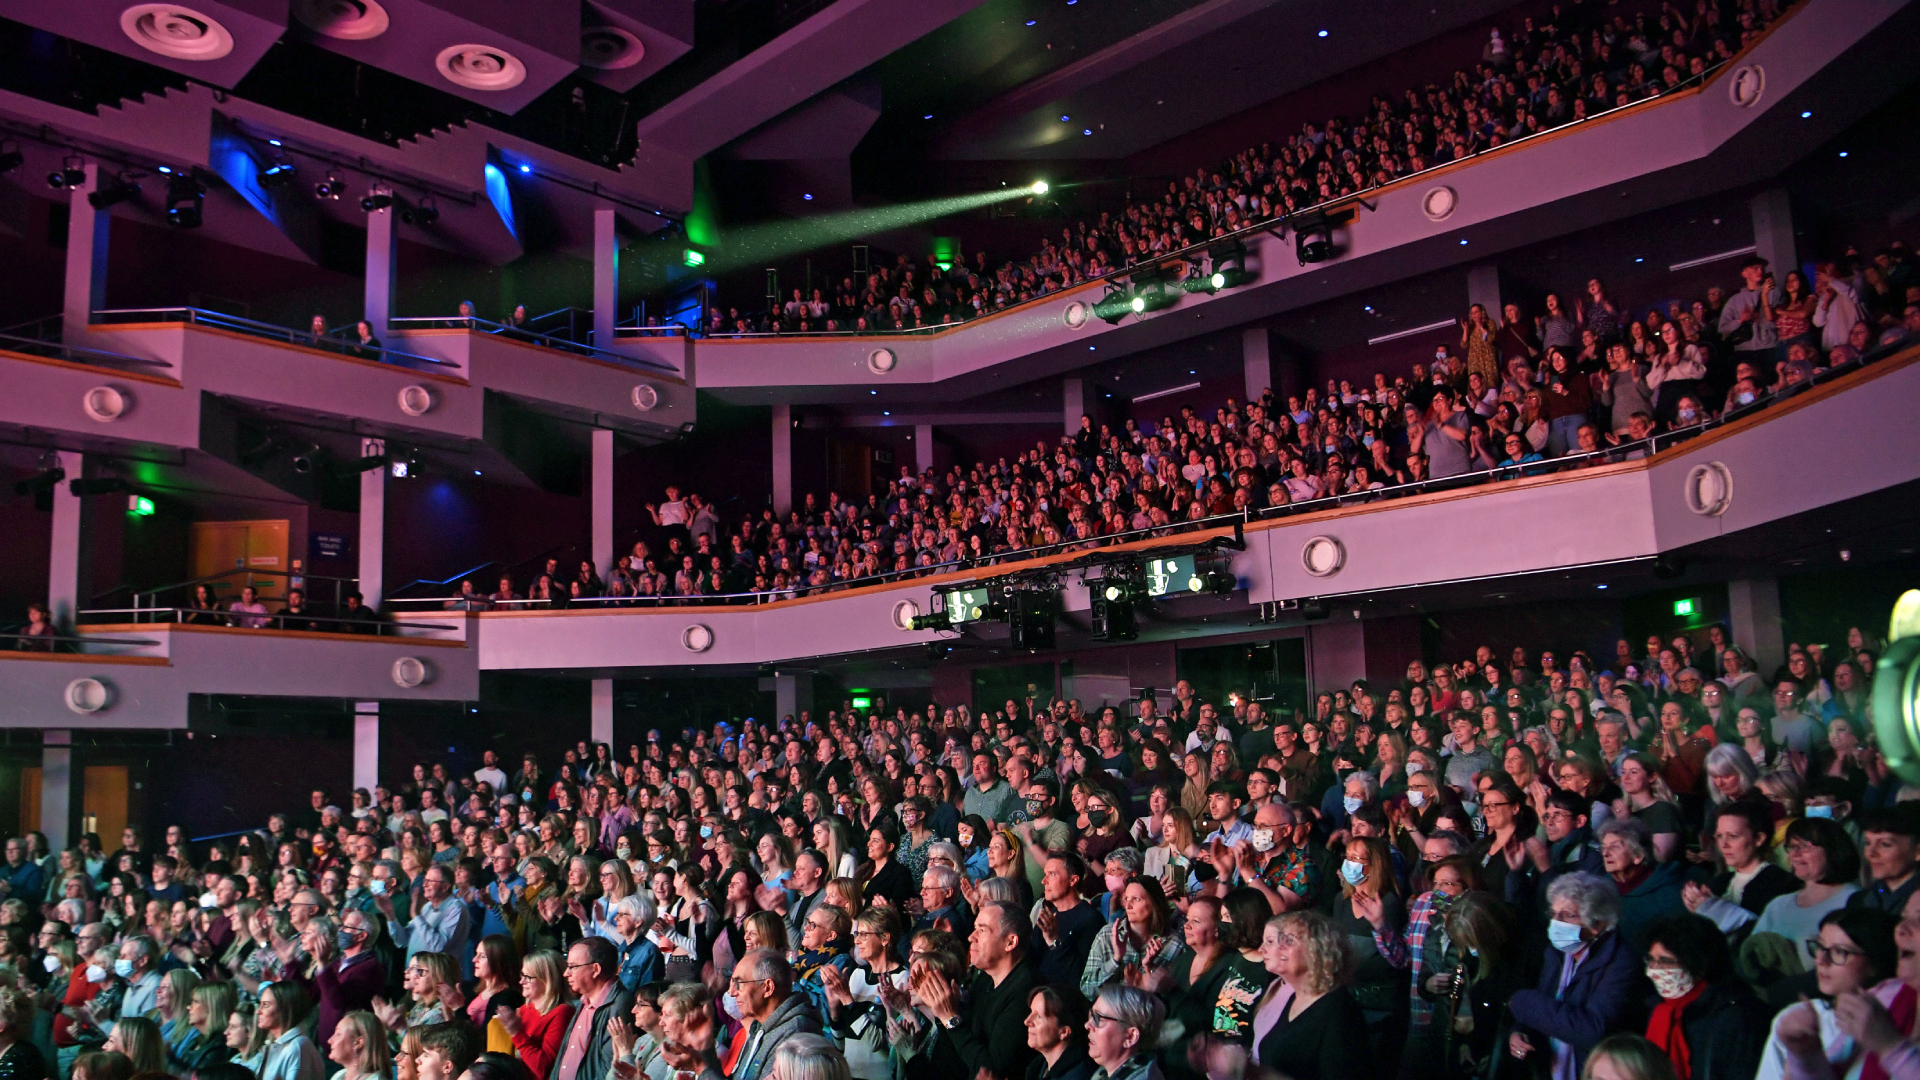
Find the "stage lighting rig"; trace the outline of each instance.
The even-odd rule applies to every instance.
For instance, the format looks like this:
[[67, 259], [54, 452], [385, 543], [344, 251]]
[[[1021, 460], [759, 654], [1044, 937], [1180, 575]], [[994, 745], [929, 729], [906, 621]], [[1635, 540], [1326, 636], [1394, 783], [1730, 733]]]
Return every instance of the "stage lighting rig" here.
[[127, 180], [123, 177], [116, 177], [109, 183], [88, 194], [88, 202], [95, 210], [102, 210], [135, 197], [141, 190], [140, 185]]
[[201, 226], [203, 218], [204, 189], [194, 175], [190, 172], [177, 174], [168, 179], [167, 216], [169, 223], [178, 228], [197, 228]]
[[21, 166], [24, 162], [24, 155], [17, 143], [10, 141], [0, 142], [0, 174], [8, 173]]
[[329, 173], [325, 179], [315, 184], [314, 193], [317, 198], [337, 200], [343, 195], [344, 185], [334, 174]]
[[1252, 279], [1252, 274], [1245, 268], [1246, 252], [1244, 243], [1236, 238], [1213, 245], [1208, 251], [1210, 271], [1207, 275], [1193, 275], [1183, 284], [1187, 291], [1204, 291], [1211, 295], [1221, 290], [1239, 287]]
[[363, 211], [372, 212], [386, 209], [392, 206], [394, 201], [391, 193], [380, 189], [374, 189], [359, 202]]
[[1333, 257], [1334, 253], [1331, 223], [1324, 213], [1317, 212], [1302, 215], [1293, 222], [1296, 239], [1296, 253], [1301, 265], [1323, 262]]
[[279, 187], [289, 183], [293, 180], [297, 168], [290, 162], [276, 162], [259, 170], [257, 176], [257, 182], [262, 189]]
[[58, 190], [77, 187], [83, 184], [86, 178], [83, 159], [76, 156], [64, 158], [61, 169], [53, 171], [47, 178], [48, 185], [52, 188]]
[[1093, 307], [1094, 315], [1111, 324], [1116, 324], [1131, 313], [1131, 297], [1127, 288], [1120, 283], [1109, 283], [1101, 298]]
[[431, 199], [425, 199], [416, 207], [403, 209], [400, 214], [402, 222], [409, 225], [428, 226], [436, 222], [441, 213]]

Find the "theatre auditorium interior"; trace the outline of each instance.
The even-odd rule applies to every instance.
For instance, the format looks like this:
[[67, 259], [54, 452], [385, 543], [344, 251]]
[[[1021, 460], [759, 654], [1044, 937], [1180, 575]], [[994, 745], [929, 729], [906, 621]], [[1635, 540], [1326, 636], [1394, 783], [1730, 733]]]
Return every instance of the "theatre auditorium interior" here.
[[[0, 0], [0, 837], [0, 1068], [10, 1076], [407, 1079], [838, 1080], [1338, 1079], [1881, 1080], [1919, 1078], [1920, 872], [1920, 505], [1920, 2], [1885, 0]], [[361, 955], [380, 959], [378, 998], [346, 987]]]

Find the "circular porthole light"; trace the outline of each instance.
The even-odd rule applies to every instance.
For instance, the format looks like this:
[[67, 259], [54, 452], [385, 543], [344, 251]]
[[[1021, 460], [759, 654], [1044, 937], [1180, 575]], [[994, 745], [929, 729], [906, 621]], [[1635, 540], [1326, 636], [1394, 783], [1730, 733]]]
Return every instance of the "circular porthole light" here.
[[89, 390], [83, 395], [82, 404], [83, 410], [88, 417], [96, 422], [107, 423], [116, 420], [124, 414], [130, 405], [129, 397], [121, 391], [111, 386], [99, 386]]
[[1689, 510], [1700, 516], [1719, 516], [1729, 508], [1733, 495], [1733, 480], [1730, 469], [1722, 463], [1717, 461], [1695, 465], [1688, 473], [1684, 481], [1683, 496]]
[[647, 384], [639, 384], [633, 388], [631, 396], [634, 407], [638, 410], [644, 412], [653, 410], [659, 404], [659, 393], [654, 386]]
[[616, 70], [636, 66], [645, 56], [645, 46], [637, 36], [623, 28], [605, 25], [583, 27], [581, 34], [581, 66], [599, 70]]
[[1450, 217], [1457, 207], [1457, 194], [1451, 187], [1440, 185], [1428, 190], [1423, 196], [1421, 206], [1423, 213], [1429, 220], [1440, 221]]
[[69, 683], [64, 692], [64, 702], [71, 711], [83, 715], [89, 715], [106, 709], [112, 702], [112, 690], [106, 683], [94, 678], [79, 678]]
[[897, 365], [897, 355], [889, 348], [877, 348], [870, 352], [867, 358], [867, 366], [872, 373], [882, 375], [890, 373]]
[[393, 663], [391, 671], [392, 681], [398, 686], [408, 689], [418, 688], [427, 681], [429, 671], [424, 661], [414, 657], [407, 656], [396, 659]]
[[1329, 577], [1339, 572], [1344, 565], [1345, 553], [1344, 546], [1338, 539], [1324, 535], [1311, 538], [1302, 546], [1302, 566], [1309, 575], [1322, 578]]
[[693, 624], [682, 630], [681, 643], [686, 650], [696, 653], [703, 653], [712, 647], [714, 640], [714, 634], [710, 628], [702, 624]]
[[193, 9], [176, 4], [149, 3], [136, 5], [123, 10], [120, 19], [121, 28], [134, 42], [151, 52], [179, 60], [210, 61], [227, 56], [234, 48], [234, 37], [218, 20]]
[[1074, 301], [1066, 305], [1063, 314], [1063, 321], [1068, 328], [1076, 330], [1082, 328], [1087, 324], [1091, 312], [1087, 304], [1081, 301]]
[[402, 388], [397, 394], [398, 406], [408, 416], [419, 417], [432, 410], [435, 403], [432, 392], [424, 385], [414, 384]]
[[1743, 66], [1734, 72], [1728, 83], [1729, 100], [1735, 105], [1746, 109], [1758, 104], [1764, 95], [1766, 84], [1766, 75], [1763, 67], [1756, 64]]
[[897, 602], [892, 608], [891, 619], [896, 628], [903, 631], [911, 631], [913, 627], [913, 620], [921, 614], [921, 609], [916, 601], [909, 599], [904, 599]]
[[520, 60], [504, 50], [491, 46], [475, 44], [461, 44], [443, 49], [436, 58], [435, 68], [451, 82], [468, 89], [487, 91], [504, 91], [520, 84], [526, 78], [526, 68]]
[[317, 34], [339, 40], [367, 40], [378, 37], [386, 32], [390, 24], [388, 13], [377, 0], [292, 0], [291, 9], [296, 20]]

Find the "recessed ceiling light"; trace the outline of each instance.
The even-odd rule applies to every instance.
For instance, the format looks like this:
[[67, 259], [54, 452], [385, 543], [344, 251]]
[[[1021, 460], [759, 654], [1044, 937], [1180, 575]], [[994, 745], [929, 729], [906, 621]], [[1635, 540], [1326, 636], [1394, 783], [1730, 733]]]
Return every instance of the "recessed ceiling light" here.
[[923, 117], [924, 120], [929, 120], [933, 119], [933, 114], [925, 114]]
[[1469, 240], [1463, 237], [1460, 241], [1460, 245], [1464, 246], [1468, 244]]
[[1640, 257], [1636, 257], [1634, 260], [1635, 263], [1644, 263], [1644, 256]]
[[1849, 151], [1841, 150], [1838, 155], [1841, 158], [1847, 158], [1849, 155]]
[[870, 390], [870, 395], [877, 396], [877, 390]]
[[281, 141], [276, 139], [268, 139], [269, 145], [279, 147], [283, 145]]
[[1605, 590], [1609, 588], [1608, 584], [1602, 583], [1595, 587], [1600, 590]]
[[1809, 110], [1808, 111], [1804, 111], [1799, 115], [1803, 119], [1808, 119], [1812, 117], [1813, 113]]
[[521, 164], [518, 169], [524, 174], [529, 174], [533, 171], [531, 165], [527, 164]]
[[[1093, 133], [1092, 129], [1083, 129], [1083, 135], [1088, 136], [1092, 135]], [[1841, 156], [1845, 156], [1844, 151]]]
[[1060, 118], [1062, 122], [1068, 122], [1071, 116], [1063, 114]]
[[1316, 35], [1320, 38], [1325, 38], [1329, 36], [1329, 32], [1324, 29], [1320, 29]]
[[1027, 20], [1025, 25], [1030, 27], [1036, 25], [1037, 20]]
[[814, 197], [809, 193], [803, 193], [803, 200], [811, 201]]

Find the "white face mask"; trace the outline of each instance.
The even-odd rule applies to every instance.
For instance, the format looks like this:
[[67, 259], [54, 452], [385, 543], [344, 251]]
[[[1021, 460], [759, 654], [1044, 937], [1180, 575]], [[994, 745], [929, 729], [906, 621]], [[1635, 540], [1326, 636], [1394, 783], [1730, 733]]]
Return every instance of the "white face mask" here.
[[1252, 831], [1250, 839], [1253, 849], [1262, 853], [1272, 850], [1276, 845], [1275, 830], [1268, 828], [1257, 828]]
[[89, 964], [86, 969], [86, 978], [89, 983], [99, 983], [104, 981], [107, 976], [106, 970], [95, 964]]
[[1657, 968], [1650, 966], [1645, 971], [1661, 998], [1670, 1000], [1683, 997], [1694, 989], [1696, 981], [1692, 975], [1681, 969]]
[[43, 967], [49, 974], [57, 973], [60, 967], [60, 961], [58, 957], [50, 953], [43, 960]]

